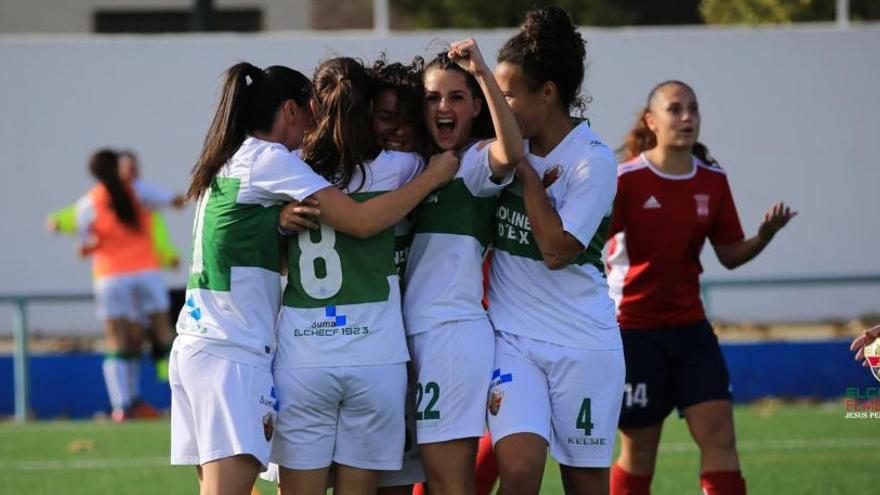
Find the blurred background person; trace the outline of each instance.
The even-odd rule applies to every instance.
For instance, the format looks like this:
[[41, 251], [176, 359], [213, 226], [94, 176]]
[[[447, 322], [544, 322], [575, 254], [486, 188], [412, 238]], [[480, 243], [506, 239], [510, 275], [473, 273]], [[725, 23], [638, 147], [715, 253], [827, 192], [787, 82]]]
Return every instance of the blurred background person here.
[[160, 264], [150, 235], [152, 219], [144, 203], [157, 204], [174, 200], [164, 195], [151, 195], [150, 190], [136, 191], [130, 177], [124, 180], [120, 173], [120, 154], [104, 148], [94, 153], [89, 162], [89, 170], [98, 183], [76, 203], [75, 224], [79, 240], [78, 251], [82, 257], [92, 256], [94, 260], [93, 274], [97, 316], [105, 323], [106, 350], [103, 371], [111, 403], [113, 420], [120, 422], [133, 416], [136, 408], [143, 410], [146, 415], [151, 415], [149, 406], [141, 405], [136, 394], [139, 375], [140, 341], [131, 329], [144, 315], [158, 334], [170, 337], [171, 331], [167, 313], [169, 300], [160, 272]]

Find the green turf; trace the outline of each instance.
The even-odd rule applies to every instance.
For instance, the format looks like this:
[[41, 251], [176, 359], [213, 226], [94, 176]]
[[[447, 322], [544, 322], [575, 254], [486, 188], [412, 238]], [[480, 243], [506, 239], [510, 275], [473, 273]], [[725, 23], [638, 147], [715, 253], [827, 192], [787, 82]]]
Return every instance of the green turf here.
[[[49, 494], [90, 495], [107, 493], [136, 495], [180, 493], [197, 493], [194, 468], [167, 466], [169, 427], [167, 421], [135, 422], [119, 425], [105, 423], [60, 421], [35, 423], [22, 426], [6, 423], [0, 425], [0, 494]], [[873, 489], [873, 475], [880, 465], [880, 450], [872, 444], [880, 441], [880, 420], [845, 420], [842, 401], [823, 405], [782, 406], [774, 403], [736, 408], [736, 423], [743, 466], [751, 494], [849, 494]], [[671, 417], [667, 422], [653, 488], [655, 494], [697, 494], [698, 455], [688, 436], [684, 422]], [[547, 466], [542, 493], [562, 494], [558, 471], [552, 460]], [[260, 484], [263, 494], [271, 494], [271, 486]]]

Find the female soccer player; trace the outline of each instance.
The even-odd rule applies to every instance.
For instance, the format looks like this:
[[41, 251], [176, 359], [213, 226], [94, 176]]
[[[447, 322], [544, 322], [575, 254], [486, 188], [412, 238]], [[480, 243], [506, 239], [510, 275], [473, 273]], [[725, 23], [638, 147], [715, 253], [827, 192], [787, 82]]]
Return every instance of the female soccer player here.
[[[400, 305], [400, 289], [394, 261], [394, 231], [392, 223], [369, 235], [348, 235], [338, 227], [337, 214], [318, 196], [322, 219], [318, 232], [304, 231], [288, 243], [288, 283], [277, 328], [278, 352], [273, 369], [282, 405], [272, 457], [280, 466], [281, 491], [285, 493], [325, 493], [330, 464], [335, 462], [334, 492], [342, 494], [375, 493], [379, 471], [400, 469], [403, 456], [407, 350]], [[356, 201], [383, 196], [417, 181], [435, 186], [452, 177], [429, 169], [420, 175], [421, 159], [417, 154], [381, 151], [371, 130], [371, 84], [365, 68], [354, 59], [344, 57], [327, 60], [318, 67], [314, 79], [317, 125], [300, 152], [302, 159]], [[414, 202], [396, 211], [398, 221], [415, 206]]]
[[[485, 431], [485, 400], [492, 368], [494, 340], [492, 327], [482, 306], [481, 260], [491, 239], [492, 217], [498, 194], [512, 178], [512, 171], [522, 157], [523, 143], [517, 122], [473, 39], [453, 43], [448, 52], [435, 59], [424, 68], [425, 121], [434, 143], [442, 150], [462, 150], [461, 166], [455, 180], [432, 195], [414, 213], [415, 232], [407, 268], [404, 316], [416, 377], [416, 437], [420, 447], [431, 494], [468, 494], [474, 491], [474, 466], [478, 440]], [[490, 144], [474, 145], [485, 131], [477, 127], [487, 108], [497, 139]]]
[[587, 494], [608, 493], [608, 477], [624, 379], [623, 353], [612, 300], [608, 297], [601, 255], [607, 232], [615, 190], [615, 164], [613, 154], [584, 123], [573, 122], [569, 112], [580, 105], [579, 95], [584, 73], [585, 43], [565, 11], [554, 6], [529, 12], [518, 34], [506, 42], [499, 53], [496, 77], [528, 140], [526, 161], [516, 169], [517, 181], [502, 194], [496, 214], [497, 234], [489, 287], [489, 314], [496, 329], [496, 354], [488, 417], [500, 473], [500, 491], [505, 494], [538, 494], [548, 446], [559, 465], [566, 493]]
[[612, 474], [612, 494], [649, 494], [663, 420], [674, 407], [682, 414], [701, 453], [701, 487], [709, 495], [746, 493], [735, 445], [729, 377], [718, 342], [704, 312], [699, 291], [700, 252], [708, 237], [722, 265], [731, 270], [754, 258], [796, 213], [782, 203], [775, 204], [765, 215], [756, 236], [745, 240], [725, 173], [709, 155], [707, 148], [698, 141], [701, 120], [695, 92], [681, 81], [666, 81], [654, 87], [624, 145], [625, 161], [619, 168], [609, 260], [611, 293], [617, 305], [627, 364], [623, 409], [620, 420], [622, 449]]
[[362, 203], [355, 202], [290, 152], [300, 146], [304, 132], [313, 125], [311, 83], [303, 74], [279, 65], [261, 69], [247, 63], [238, 63], [227, 71], [220, 101], [195, 168], [188, 196], [199, 198], [194, 228], [193, 253], [186, 300], [177, 324], [178, 335], [171, 354], [170, 377], [172, 388], [172, 464], [197, 464], [202, 494], [249, 494], [260, 467], [267, 463], [274, 431], [277, 405], [271, 366], [276, 347], [275, 328], [281, 301], [279, 274], [281, 257], [276, 235], [280, 203], [314, 197], [321, 206], [323, 219], [336, 229], [358, 237], [368, 237], [391, 226], [437, 186], [452, 178], [458, 164], [447, 156], [400, 190]]
[[171, 335], [167, 312], [169, 301], [160, 273], [160, 265], [150, 237], [152, 218], [142, 202], [164, 203], [165, 197], [150, 195], [150, 191], [136, 189], [130, 180], [124, 180], [120, 177], [118, 153], [108, 150], [101, 150], [92, 155], [89, 166], [92, 174], [100, 183], [76, 203], [75, 225], [80, 237], [80, 255], [95, 255], [93, 274], [97, 316], [105, 322], [107, 354], [102, 366], [111, 402], [113, 420], [119, 422], [131, 417], [133, 406], [137, 405], [137, 387], [139, 375], [140, 342], [131, 330], [141, 316], [145, 316], [160, 333]]
[[[420, 72], [415, 65], [407, 65], [400, 63], [387, 63], [384, 58], [376, 61], [370, 71], [373, 87], [372, 129], [379, 147], [386, 150], [409, 152], [423, 152], [427, 138], [423, 115], [424, 93]], [[416, 384], [410, 368], [406, 402], [406, 426], [403, 465], [399, 471], [382, 471], [378, 481], [380, 495], [411, 495], [414, 484], [425, 480], [420, 451], [416, 440], [415, 409], [415, 394]], [[412, 222], [405, 218], [395, 226], [395, 262], [402, 287], [405, 286], [406, 261], [412, 240]]]

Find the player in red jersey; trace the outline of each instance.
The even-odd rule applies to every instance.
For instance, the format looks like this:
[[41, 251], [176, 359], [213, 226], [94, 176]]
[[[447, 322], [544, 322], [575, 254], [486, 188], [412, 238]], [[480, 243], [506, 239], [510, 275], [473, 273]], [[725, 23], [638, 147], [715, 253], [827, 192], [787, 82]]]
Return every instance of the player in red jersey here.
[[700, 114], [695, 93], [686, 83], [667, 81], [656, 85], [622, 149], [626, 160], [618, 169], [618, 186], [611, 232], [609, 287], [618, 309], [627, 366], [627, 376], [620, 422], [622, 452], [612, 470], [611, 494], [649, 494], [663, 420], [675, 407], [685, 419], [701, 454], [701, 487], [706, 495], [746, 494], [745, 482], [741, 475], [735, 439], [728, 372], [715, 335], [706, 318], [699, 294], [700, 252], [708, 237], [721, 264], [732, 270], [757, 256], [796, 213], [780, 202], [768, 209], [755, 237], [745, 239], [724, 171], [709, 155], [706, 147], [699, 142]]

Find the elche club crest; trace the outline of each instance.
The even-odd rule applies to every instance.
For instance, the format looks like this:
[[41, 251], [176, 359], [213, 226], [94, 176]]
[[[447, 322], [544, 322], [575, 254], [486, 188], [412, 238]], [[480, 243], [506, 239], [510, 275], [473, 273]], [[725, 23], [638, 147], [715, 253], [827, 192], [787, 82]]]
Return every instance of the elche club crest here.
[[275, 412], [269, 412], [264, 415], [262, 419], [263, 431], [266, 441], [270, 441], [273, 436], [275, 428]]
[[542, 183], [545, 188], [549, 188], [552, 184], [556, 182], [563, 172], [563, 167], [557, 164], [547, 169], [543, 174]]
[[864, 349], [864, 357], [870, 369], [873, 376], [880, 382], [880, 339], [876, 339], [872, 343], [865, 346]]

